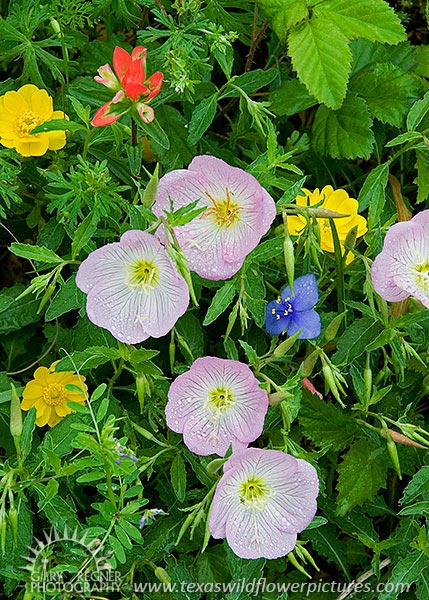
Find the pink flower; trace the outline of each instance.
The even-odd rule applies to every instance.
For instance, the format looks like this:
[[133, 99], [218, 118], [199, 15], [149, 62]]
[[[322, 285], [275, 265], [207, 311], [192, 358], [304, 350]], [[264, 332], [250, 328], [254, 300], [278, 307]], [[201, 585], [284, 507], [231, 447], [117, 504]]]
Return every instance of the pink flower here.
[[158, 216], [164, 216], [165, 211], [169, 211], [171, 201], [174, 211], [199, 199], [198, 207], [207, 207], [203, 213], [188, 224], [175, 227], [174, 231], [180, 246], [188, 261], [189, 268], [203, 277], [213, 280], [228, 279], [240, 269], [247, 254], [257, 246], [262, 236], [268, 231], [276, 213], [275, 203], [268, 193], [253, 176], [238, 168], [232, 167], [220, 159], [206, 155], [194, 157], [187, 170], [176, 170], [166, 174], [160, 179], [153, 211]]
[[412, 295], [421, 302], [424, 306], [429, 308], [429, 209], [419, 213], [409, 221], [400, 222], [391, 226], [386, 235], [382, 251], [375, 259], [372, 265], [371, 274], [373, 285], [376, 292], [387, 301], [396, 302], [403, 300]]
[[84, 292], [88, 294], [87, 305], [87, 315], [93, 323], [110, 331], [114, 337], [123, 342], [132, 344], [140, 342], [150, 337], [162, 337], [170, 331], [180, 316], [184, 314], [189, 303], [189, 290], [184, 280], [177, 272], [164, 247], [154, 235], [141, 231], [132, 230], [126, 232], [118, 242], [108, 244], [94, 251], [83, 261], [78, 270], [75, 283]]
[[103, 126], [111, 124], [121, 116], [135, 107], [142, 120], [147, 124], [154, 119], [153, 109], [147, 106], [148, 102], [159, 93], [164, 75], [158, 71], [146, 79], [146, 49], [141, 46], [134, 48], [131, 55], [119, 46], [114, 49], [113, 58], [114, 73], [109, 64], [101, 66], [98, 70], [99, 75], [94, 77], [95, 81], [102, 84], [116, 92], [114, 98], [102, 106], [96, 113], [92, 121], [93, 126]]
[[170, 387], [166, 409], [167, 424], [173, 431], [183, 434], [185, 444], [193, 452], [200, 455], [216, 454], [224, 456], [232, 442], [234, 448], [247, 447], [248, 443], [255, 440], [262, 432], [264, 420], [268, 407], [268, 397], [267, 392], [259, 388], [259, 383], [248, 366], [238, 361], [209, 357], [196, 359], [188, 371], [177, 377]]
[[302, 531], [310, 524], [317, 510], [316, 500], [319, 488], [317, 474], [315, 468], [307, 462], [279, 451], [249, 448], [230, 457], [224, 466], [224, 474], [219, 482], [213, 499], [209, 522], [210, 533], [215, 538], [226, 538], [230, 547], [239, 557], [251, 559], [262, 558], [274, 559], [288, 554], [295, 546], [298, 532]]

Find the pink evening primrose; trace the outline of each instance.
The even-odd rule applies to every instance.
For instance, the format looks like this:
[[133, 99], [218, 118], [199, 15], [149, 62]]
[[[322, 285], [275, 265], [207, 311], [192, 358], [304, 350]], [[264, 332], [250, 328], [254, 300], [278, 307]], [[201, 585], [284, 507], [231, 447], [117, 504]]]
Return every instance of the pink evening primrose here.
[[126, 232], [118, 242], [108, 244], [94, 251], [83, 261], [78, 270], [76, 278], [76, 285], [88, 295], [87, 302], [87, 315], [93, 323], [110, 331], [114, 337], [123, 342], [132, 344], [140, 342], [150, 337], [162, 337], [170, 331], [179, 317], [185, 313], [189, 303], [189, 292], [186, 282], [177, 272], [164, 247], [155, 236], [142, 231], [132, 230]]
[[268, 407], [268, 396], [266, 391], [259, 388], [259, 383], [248, 366], [238, 361], [211, 357], [203, 357], [196, 360], [188, 371], [178, 376], [172, 384], [168, 393], [168, 402], [165, 409], [167, 424], [173, 431], [183, 434], [184, 442], [191, 451], [199, 455], [217, 454], [224, 457], [231, 443], [236, 449], [245, 447], [262, 433], [264, 420]]
[[317, 510], [316, 500], [319, 489], [318, 477], [315, 468], [307, 462], [293, 457], [280, 451], [249, 448], [232, 455], [224, 465], [224, 473], [217, 486], [213, 500], [209, 521], [209, 531], [214, 538], [225, 538], [235, 554], [242, 558], [251, 559], [261, 558], [274, 559], [284, 556], [295, 548], [298, 533], [302, 531], [310, 524]]
[[166, 174], [160, 179], [153, 211], [158, 216], [163, 216], [165, 211], [176, 210], [199, 199], [199, 206], [207, 206], [206, 210], [198, 217], [185, 225], [175, 227], [174, 231], [180, 246], [188, 261], [189, 268], [202, 277], [213, 280], [227, 279], [232, 276], [240, 269], [247, 254], [257, 246], [261, 238], [269, 229], [276, 215], [276, 207], [273, 199], [254, 177], [239, 168], [230, 166], [222, 160], [211, 156], [202, 155], [194, 158], [187, 169], [176, 170]]
[[429, 308], [429, 209], [419, 213], [410, 220], [397, 223], [391, 226], [386, 235], [382, 251], [375, 259], [372, 265], [371, 274], [374, 289], [381, 297], [388, 301], [395, 302], [401, 301], [412, 295], [425, 306]]

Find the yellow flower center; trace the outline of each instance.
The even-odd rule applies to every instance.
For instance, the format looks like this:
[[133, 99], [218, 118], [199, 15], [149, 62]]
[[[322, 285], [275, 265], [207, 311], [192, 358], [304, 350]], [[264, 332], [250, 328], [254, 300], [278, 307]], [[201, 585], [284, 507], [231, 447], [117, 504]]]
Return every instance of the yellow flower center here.
[[[29, 135], [32, 129], [43, 122], [42, 120], [31, 111], [27, 111], [19, 115], [16, 120], [15, 127], [16, 132], [19, 137], [24, 137]], [[35, 137], [38, 135], [36, 133]]]
[[231, 389], [222, 386], [217, 387], [217, 388], [210, 390], [208, 397], [208, 402], [211, 407], [216, 410], [222, 412], [233, 405], [234, 405], [235, 401]]
[[226, 187], [226, 196], [218, 200], [214, 198], [207, 192], [205, 193], [212, 203], [214, 205], [207, 209], [203, 214], [212, 216], [215, 223], [220, 227], [224, 226], [224, 227], [228, 228], [230, 227], [240, 220], [240, 205], [232, 200], [229, 190]]
[[153, 289], [159, 282], [159, 269], [152, 260], [144, 259], [136, 259], [133, 263], [129, 265], [129, 276], [127, 284], [130, 289], [140, 289], [146, 293]]
[[63, 385], [57, 383], [55, 384], [50, 384], [45, 387], [43, 392], [43, 396], [45, 403], [51, 406], [55, 406], [64, 403], [66, 399], [65, 389]]
[[262, 511], [266, 506], [267, 500], [271, 494], [270, 488], [267, 485], [262, 478], [252, 475], [242, 483], [239, 489], [240, 502], [249, 508], [255, 508]]
[[429, 262], [427, 259], [426, 262], [416, 265], [414, 269], [416, 273], [415, 278], [416, 284], [424, 289], [425, 292], [429, 291]]

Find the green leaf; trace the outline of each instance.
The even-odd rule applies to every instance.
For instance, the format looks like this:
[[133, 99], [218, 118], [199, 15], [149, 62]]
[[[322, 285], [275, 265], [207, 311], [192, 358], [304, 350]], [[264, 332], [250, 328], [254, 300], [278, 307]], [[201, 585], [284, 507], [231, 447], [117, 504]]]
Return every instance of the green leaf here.
[[271, 103], [270, 110], [279, 116], [288, 116], [293, 115], [317, 104], [318, 102], [308, 91], [304, 84], [297, 79], [291, 79], [282, 83], [281, 87], [276, 89], [270, 93], [269, 100]]
[[227, 282], [217, 291], [210, 305], [203, 323], [203, 325], [208, 325], [217, 319], [226, 309], [231, 303], [236, 293], [235, 282]]
[[259, 244], [248, 256], [246, 260], [252, 263], [258, 263], [267, 261], [279, 255], [279, 253], [282, 257], [283, 249], [283, 238], [277, 237], [265, 241]]
[[385, 202], [385, 189], [388, 181], [389, 167], [389, 163], [383, 163], [372, 170], [366, 178], [358, 197], [359, 207], [360, 211], [370, 207], [370, 211], [373, 202], [377, 205], [383, 207]]
[[82, 308], [85, 296], [76, 285], [75, 279], [76, 277], [74, 273], [61, 287], [46, 310], [45, 317], [46, 321], [52, 320], [72, 310]]
[[324, 18], [336, 24], [349, 39], [353, 39], [361, 37], [374, 41], [378, 41], [383, 43], [396, 44], [407, 39], [406, 33], [398, 17], [390, 6], [383, 0], [348, 0], [329, 0], [316, 4], [313, 8], [316, 15]]
[[10, 251], [17, 256], [31, 260], [37, 260], [44, 263], [55, 265], [62, 263], [63, 259], [51, 250], [43, 246], [38, 246], [13, 242], [10, 247]]
[[429, 513], [429, 501], [420, 501], [406, 507], [401, 510], [398, 514], [402, 516], [417, 515], [421, 516]]
[[213, 121], [216, 113], [218, 96], [216, 93], [206, 98], [204, 98], [196, 107], [193, 112], [189, 125], [189, 133], [188, 140], [189, 144], [193, 144], [197, 143]]
[[418, 139], [422, 140], [422, 133], [415, 131], [411, 131], [400, 134], [385, 144], [385, 147], [391, 147], [412, 141]]
[[174, 493], [177, 498], [180, 502], [184, 502], [186, 495], [186, 486], [187, 476], [186, 469], [182, 453], [178, 452], [172, 462], [170, 470], [171, 481]]
[[365, 316], [352, 322], [339, 339], [337, 345], [337, 351], [332, 358], [332, 362], [336, 365], [345, 364], [349, 364], [364, 353], [368, 344], [374, 340], [380, 332], [382, 326], [380, 322], [375, 320], [367, 316]]
[[399, 502], [401, 504], [406, 504], [416, 499], [417, 497], [426, 492], [429, 492], [429, 466], [425, 465], [415, 474], [411, 480], [407, 485], [404, 490], [403, 495]]
[[418, 127], [423, 119], [429, 111], [429, 92], [427, 92], [421, 100], [417, 100], [413, 105], [410, 110], [408, 114], [406, 123], [408, 131], [415, 131]]
[[98, 423], [100, 423], [105, 416], [109, 407], [109, 402], [110, 402], [109, 398], [105, 397], [100, 404], [97, 410], [96, 417], [97, 424]]
[[369, 158], [374, 144], [374, 136], [372, 130], [372, 121], [367, 104], [363, 99], [350, 95], [344, 100], [343, 105], [337, 110], [333, 110], [325, 106], [320, 106], [317, 110], [312, 130], [312, 142], [315, 150], [323, 155], [329, 155], [334, 158]]
[[95, 346], [85, 349], [87, 350], [73, 352], [68, 358], [68, 356], [60, 360], [56, 366], [56, 372], [63, 371], [85, 371], [93, 369], [112, 360], [118, 359], [122, 356], [118, 349], [99, 346]]
[[3, 289], [0, 294], [0, 334], [6, 334], [20, 329], [32, 323], [39, 321], [40, 317], [37, 313], [40, 301], [31, 294], [26, 295], [18, 300], [16, 300], [22, 293], [26, 289], [24, 285], [20, 284], [16, 284], [15, 286]]
[[118, 561], [119, 562], [123, 564], [126, 562], [126, 555], [124, 549], [122, 545], [117, 538], [111, 535], [110, 535], [108, 539], [111, 546], [113, 550], [115, 557]]
[[426, 569], [427, 569], [428, 559], [424, 552], [419, 551], [415, 551], [410, 553], [404, 558], [399, 561], [394, 567], [391, 576], [385, 584], [385, 589], [378, 595], [378, 600], [396, 600], [400, 592], [403, 591], [401, 584], [411, 586], [412, 583], [419, 581], [421, 572]]
[[312, 546], [317, 552], [319, 554], [327, 558], [331, 562], [339, 566], [348, 580], [350, 578], [346, 560], [345, 559], [347, 554], [346, 545], [343, 541], [339, 539], [339, 532], [337, 528], [330, 524], [327, 525], [317, 529], [303, 532], [300, 537], [301, 537], [305, 540], [309, 540]]
[[416, 149], [416, 156], [417, 160], [416, 162], [417, 176], [414, 180], [418, 187], [417, 199], [417, 203], [425, 201], [429, 195], [429, 150], [427, 149], [422, 150]]
[[66, 130], [71, 131], [87, 131], [87, 128], [81, 124], [71, 121], [64, 119], [52, 119], [54, 120], [47, 121], [37, 126], [31, 130], [30, 134], [36, 134], [44, 132], [55, 131], [62, 131]]
[[309, 13], [306, 1], [304, 0], [257, 0], [257, 3], [272, 20], [271, 26], [280, 40], [284, 40], [288, 30], [299, 22], [308, 17]]
[[161, 126], [157, 119], [155, 119], [150, 124], [146, 124], [139, 120], [139, 126], [151, 141], [153, 141], [167, 151], [170, 147], [170, 142], [169, 138], [164, 130]]
[[339, 493], [337, 500], [338, 514], [344, 515], [354, 507], [362, 504], [366, 501], [372, 499], [376, 495], [380, 488], [385, 487], [388, 464], [385, 447], [381, 446], [377, 446], [368, 439], [360, 439], [352, 445], [349, 451], [343, 456], [343, 460], [337, 468], [338, 474], [338, 478], [337, 489]]
[[415, 78], [398, 67], [390, 63], [376, 64], [373, 68], [361, 70], [351, 78], [349, 89], [365, 99], [373, 116], [383, 122], [398, 127], [402, 125], [410, 107], [417, 94]]
[[341, 450], [348, 446], [353, 438], [359, 433], [359, 429], [353, 418], [347, 413], [335, 405], [320, 399], [315, 395], [308, 393], [304, 393], [304, 401], [301, 406], [299, 414], [299, 420], [303, 428], [304, 435], [310, 439], [317, 445], [323, 447], [330, 447], [335, 451]]
[[80, 252], [92, 238], [97, 228], [98, 223], [100, 216], [97, 211], [91, 211], [79, 225], [76, 230], [74, 234], [71, 249], [72, 255], [73, 260], [78, 256]]
[[288, 52], [292, 60], [293, 67], [297, 72], [299, 78], [306, 86], [310, 94], [332, 109], [340, 107], [345, 97], [351, 64], [351, 51], [346, 38], [340, 28], [326, 20], [314, 18], [290, 32]]
[[278, 70], [274, 68], [265, 70], [261, 69], [256, 69], [242, 74], [231, 81], [225, 92], [222, 93], [221, 98], [236, 97], [240, 97], [240, 91], [236, 88], [240, 88], [241, 91], [247, 94], [254, 92], [263, 87], [269, 85], [272, 81], [278, 77]]

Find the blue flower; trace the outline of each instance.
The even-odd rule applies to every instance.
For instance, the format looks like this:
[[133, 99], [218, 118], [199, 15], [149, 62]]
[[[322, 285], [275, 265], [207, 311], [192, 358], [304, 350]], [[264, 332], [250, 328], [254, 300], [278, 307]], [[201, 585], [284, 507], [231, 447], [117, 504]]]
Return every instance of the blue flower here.
[[269, 302], [266, 308], [265, 325], [268, 333], [274, 335], [278, 335], [287, 330], [288, 335], [292, 336], [301, 329], [298, 339], [312, 339], [319, 336], [321, 329], [321, 323], [319, 314], [313, 308], [318, 301], [319, 297], [316, 278], [314, 274], [306, 274], [296, 279], [294, 283], [294, 296], [292, 296], [290, 286], [286, 286], [282, 291], [280, 296], [276, 300]]

